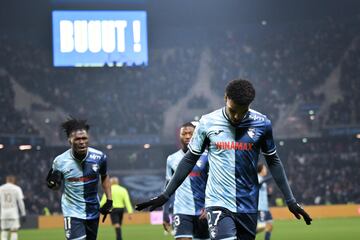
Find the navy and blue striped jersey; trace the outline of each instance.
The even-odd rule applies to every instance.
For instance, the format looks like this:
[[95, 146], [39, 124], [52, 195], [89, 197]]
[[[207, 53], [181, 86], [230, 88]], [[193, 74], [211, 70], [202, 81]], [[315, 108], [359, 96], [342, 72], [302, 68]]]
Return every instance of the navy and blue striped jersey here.
[[191, 140], [188, 146], [189, 150], [194, 154], [201, 154], [208, 145], [209, 172], [206, 190], [206, 196], [205, 203], [206, 207], [212, 207], [214, 206], [223, 207], [234, 213], [256, 213], [258, 209], [258, 192], [259, 190], [257, 172], [258, 157], [261, 152], [265, 155], [271, 155], [277, 153], [272, 134], [272, 128], [270, 120], [264, 115], [251, 109], [246, 114], [240, 124], [236, 126], [232, 125], [225, 111], [225, 107], [203, 116], [202, 116], [198, 125], [195, 129]]
[[[202, 155], [198, 160], [196, 164], [190, 173], [186, 178], [180, 187], [176, 190], [174, 202], [173, 207], [173, 214], [182, 214], [196, 216], [201, 214], [201, 209], [205, 208], [205, 191], [207, 178], [208, 164], [208, 159], [206, 154], [202, 154]], [[167, 160], [166, 173], [166, 179], [169, 180], [171, 179], [172, 175], [176, 170], [179, 163], [181, 161], [185, 154], [181, 148], [180, 150], [168, 156]]]
[[62, 210], [64, 217], [74, 217], [82, 219], [94, 219], [99, 217], [99, 204], [98, 189], [99, 175], [106, 175], [107, 171], [107, 158], [105, 154], [89, 146], [86, 158], [80, 162], [74, 158], [71, 149], [56, 157], [53, 163], [53, 169], [61, 172], [64, 179], [64, 190], [61, 201]]

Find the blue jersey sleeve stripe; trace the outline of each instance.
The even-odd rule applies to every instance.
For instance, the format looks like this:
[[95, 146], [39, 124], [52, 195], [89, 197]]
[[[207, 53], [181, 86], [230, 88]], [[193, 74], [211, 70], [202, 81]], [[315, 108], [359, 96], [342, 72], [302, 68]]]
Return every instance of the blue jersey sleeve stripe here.
[[236, 240], [238, 238], [234, 237], [230, 237], [226, 238], [222, 238], [221, 240]]
[[196, 155], [202, 155], [202, 153], [197, 151], [193, 150], [189, 144], [188, 146], [188, 150], [189, 148], [190, 152]]
[[193, 238], [193, 235], [175, 235], [176, 238]]
[[77, 238], [73, 238], [72, 240], [81, 240], [85, 239], [87, 235], [86, 234], [82, 236]]
[[272, 155], [276, 153], [276, 149], [273, 149], [275, 150], [268, 152], [270, 153], [265, 153], [263, 152], [262, 154], [267, 156]]

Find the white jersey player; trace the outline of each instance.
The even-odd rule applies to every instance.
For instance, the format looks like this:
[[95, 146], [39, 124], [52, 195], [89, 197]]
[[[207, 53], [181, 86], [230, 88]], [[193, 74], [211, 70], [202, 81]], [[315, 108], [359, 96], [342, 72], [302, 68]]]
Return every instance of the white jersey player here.
[[16, 178], [13, 176], [6, 176], [6, 183], [0, 186], [0, 208], [1, 230], [1, 240], [8, 240], [8, 236], [10, 231], [10, 240], [17, 240], [18, 238], [17, 231], [20, 227], [20, 217], [25, 217], [26, 214], [25, 209], [23, 192], [19, 186], [15, 185]]

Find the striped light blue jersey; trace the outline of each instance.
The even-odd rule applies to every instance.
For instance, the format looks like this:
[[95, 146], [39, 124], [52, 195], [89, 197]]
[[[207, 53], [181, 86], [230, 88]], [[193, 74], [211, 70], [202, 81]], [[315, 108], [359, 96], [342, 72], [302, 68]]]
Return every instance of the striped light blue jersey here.
[[189, 150], [194, 154], [201, 154], [208, 145], [209, 172], [206, 190], [206, 195], [205, 204], [207, 208], [212, 206], [223, 207], [234, 213], [256, 213], [258, 201], [258, 187], [257, 169], [258, 157], [261, 151], [266, 155], [271, 155], [276, 153], [276, 148], [273, 139], [271, 121], [264, 115], [251, 109], [247, 112], [240, 124], [236, 126], [232, 125], [225, 111], [225, 107], [201, 117], [198, 125], [195, 129], [191, 140], [188, 146]]
[[[258, 210], [261, 211], [269, 211], [268, 198], [267, 184], [268, 183], [264, 182], [260, 185], [259, 193], [259, 197]], [[260, 183], [262, 182], [264, 178], [262, 176], [258, 175], [259, 184]]]
[[[206, 154], [202, 154], [190, 174], [186, 178], [180, 187], [176, 190], [173, 208], [173, 214], [182, 214], [196, 216], [201, 214], [201, 209], [205, 208], [205, 190], [207, 178], [208, 166], [208, 160]], [[170, 180], [173, 174], [176, 170], [178, 165], [184, 156], [185, 154], [181, 148], [180, 150], [168, 156], [167, 160], [166, 175], [166, 179]]]
[[66, 151], [62, 154], [56, 157], [53, 163], [53, 169], [61, 172], [64, 179], [64, 190], [61, 201], [62, 210], [64, 217], [74, 217], [82, 219], [94, 219], [99, 217], [99, 204], [98, 189], [99, 175], [105, 175], [107, 171], [107, 158], [105, 154], [100, 151], [89, 147], [86, 158], [80, 162], [73, 157], [72, 150], [70, 149]]

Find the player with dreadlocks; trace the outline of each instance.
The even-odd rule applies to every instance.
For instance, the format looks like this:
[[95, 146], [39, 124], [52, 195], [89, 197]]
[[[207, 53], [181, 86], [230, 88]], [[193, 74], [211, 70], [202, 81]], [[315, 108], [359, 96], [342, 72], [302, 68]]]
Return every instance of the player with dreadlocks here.
[[[104, 215], [103, 222], [107, 214], [111, 212], [112, 207], [111, 186], [107, 172], [107, 156], [102, 152], [93, 148], [89, 147], [89, 137], [88, 132], [90, 127], [85, 120], [79, 120], [71, 118], [61, 125], [67, 136], [71, 148], [56, 157], [46, 179], [48, 187], [54, 190], [58, 190], [61, 186], [63, 181], [64, 189], [61, 202], [64, 219], [64, 226], [66, 239], [87, 240], [96, 240], [99, 221], [99, 212]], [[98, 184], [99, 178], [101, 178], [102, 187], [107, 198], [107, 202], [99, 209]]]

